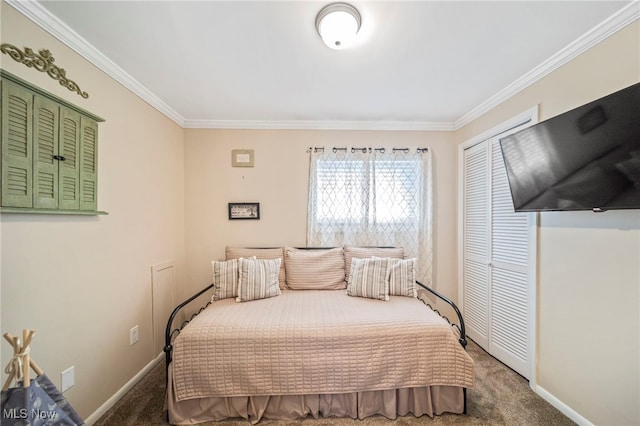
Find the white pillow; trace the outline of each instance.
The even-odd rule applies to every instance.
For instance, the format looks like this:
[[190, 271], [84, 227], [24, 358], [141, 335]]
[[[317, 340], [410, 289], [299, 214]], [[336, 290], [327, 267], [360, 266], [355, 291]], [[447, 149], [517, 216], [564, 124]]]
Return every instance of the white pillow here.
[[236, 302], [246, 301], [260, 299], [277, 296], [281, 294], [278, 276], [282, 259], [251, 259], [239, 258], [238, 296], [236, 298]]
[[347, 288], [347, 295], [384, 300], [389, 300], [389, 289], [388, 270], [389, 258], [374, 258], [364, 259], [352, 258], [348, 285]]

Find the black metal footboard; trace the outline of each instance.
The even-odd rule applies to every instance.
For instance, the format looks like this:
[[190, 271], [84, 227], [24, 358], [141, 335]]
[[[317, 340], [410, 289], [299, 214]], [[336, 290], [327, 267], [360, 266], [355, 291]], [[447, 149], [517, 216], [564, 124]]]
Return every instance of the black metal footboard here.
[[214, 283], [203, 289], [180, 304], [173, 310], [166, 325], [165, 334], [165, 345], [163, 349], [165, 353], [166, 369], [166, 381], [168, 384], [168, 369], [172, 359], [172, 351], [173, 347], [172, 343], [173, 339], [190, 321], [207, 307], [211, 303], [211, 299], [187, 320], [183, 321], [179, 328], [173, 328], [173, 322], [178, 313], [186, 306], [203, 294], [214, 287]]
[[[460, 336], [459, 341], [462, 347], [466, 349], [467, 342], [466, 337], [464, 320], [460, 311], [455, 303], [443, 295], [436, 291], [417, 281], [416, 282], [419, 286], [431, 293], [451, 306], [458, 317], [459, 325], [452, 323], [447, 317], [443, 315], [436, 309], [421, 299], [426, 305], [443, 318], [453, 327], [457, 328]], [[463, 395], [464, 401], [463, 414], [467, 414], [467, 389], [463, 387]]]
[[459, 339], [460, 344], [465, 348], [467, 344], [464, 320], [460, 311], [454, 302], [438, 292], [417, 281], [416, 282], [419, 286], [433, 294], [451, 306], [455, 312], [458, 318], [459, 325], [451, 322], [446, 316], [442, 315], [439, 311], [429, 304], [423, 301], [429, 307], [435, 312], [447, 321], [453, 327], [457, 328], [460, 336]]

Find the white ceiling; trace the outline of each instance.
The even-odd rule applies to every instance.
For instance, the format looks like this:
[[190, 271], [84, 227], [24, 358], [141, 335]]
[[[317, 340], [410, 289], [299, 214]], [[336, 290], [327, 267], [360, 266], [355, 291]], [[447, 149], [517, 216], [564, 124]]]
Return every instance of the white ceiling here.
[[499, 1], [352, 1], [362, 14], [362, 26], [356, 47], [337, 51], [325, 47], [315, 30], [315, 16], [327, 1], [33, 1], [9, 0], [9, 3], [71, 46], [184, 127], [308, 128], [368, 128], [453, 129], [459, 127], [639, 16], [637, 4], [624, 1]]

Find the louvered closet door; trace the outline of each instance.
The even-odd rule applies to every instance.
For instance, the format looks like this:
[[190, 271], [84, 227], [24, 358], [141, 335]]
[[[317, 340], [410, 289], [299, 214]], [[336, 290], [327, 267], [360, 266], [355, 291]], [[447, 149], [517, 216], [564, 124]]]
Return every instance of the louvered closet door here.
[[488, 219], [489, 207], [487, 194], [489, 189], [488, 172], [488, 154], [487, 143], [483, 142], [465, 150], [464, 155], [464, 246], [463, 273], [464, 313], [465, 323], [469, 337], [484, 348], [488, 348], [488, 295], [489, 235]]
[[527, 213], [514, 213], [506, 172], [498, 140], [495, 138], [490, 141], [492, 164], [491, 183], [491, 259], [489, 264], [490, 274], [490, 305], [491, 309], [490, 324], [490, 353], [524, 376], [529, 378], [528, 353], [529, 324], [528, 299], [529, 229]]
[[[495, 357], [525, 377], [531, 378], [532, 341], [534, 285], [531, 265], [535, 260], [531, 254], [535, 243], [532, 234], [534, 215], [514, 212], [508, 183], [498, 139], [507, 134], [503, 134], [484, 141], [464, 150], [463, 165], [463, 235], [462, 306], [469, 337]], [[513, 128], [511, 132], [517, 131], [521, 128]]]

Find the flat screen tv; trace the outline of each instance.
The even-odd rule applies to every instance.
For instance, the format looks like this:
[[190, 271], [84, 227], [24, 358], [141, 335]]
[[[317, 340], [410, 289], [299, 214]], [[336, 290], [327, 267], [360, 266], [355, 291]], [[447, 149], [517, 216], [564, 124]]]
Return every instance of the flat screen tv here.
[[631, 86], [500, 139], [500, 143], [514, 206], [515, 212], [592, 210], [597, 212], [613, 209], [640, 209], [640, 82]]

